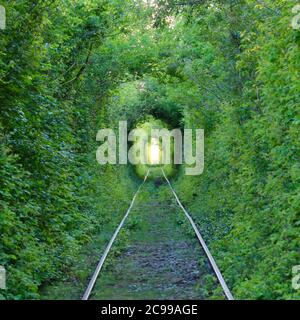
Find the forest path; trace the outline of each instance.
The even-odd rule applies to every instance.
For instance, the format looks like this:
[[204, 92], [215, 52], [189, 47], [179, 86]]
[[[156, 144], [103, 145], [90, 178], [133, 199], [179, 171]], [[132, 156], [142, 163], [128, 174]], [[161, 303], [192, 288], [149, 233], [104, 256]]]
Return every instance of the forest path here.
[[[108, 258], [105, 268], [101, 272], [91, 296], [93, 300], [135, 299], [208, 299], [208, 293], [205, 288], [206, 276], [213, 273], [197, 240], [190, 235], [184, 224], [184, 216], [181, 210], [175, 202], [169, 189], [165, 189], [161, 193], [151, 182], [144, 185], [117, 241], [112, 253], [113, 259]], [[125, 239], [127, 245], [119, 251], [120, 246]]]

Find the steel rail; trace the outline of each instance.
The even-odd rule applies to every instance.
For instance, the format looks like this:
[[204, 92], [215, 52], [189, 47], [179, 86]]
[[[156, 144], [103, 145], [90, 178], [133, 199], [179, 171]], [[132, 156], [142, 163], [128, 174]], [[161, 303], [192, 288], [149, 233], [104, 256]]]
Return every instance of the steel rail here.
[[189, 213], [186, 210], [180, 201], [175, 191], [172, 186], [163, 169], [161, 169], [164, 177], [166, 180], [172, 192], [173, 193], [178, 204], [184, 212], [186, 216], [190, 222], [203, 249], [204, 250], [209, 261], [213, 269], [214, 273], [215, 273], [227, 299], [230, 300], [234, 300], [234, 298], [228, 287], [224, 278], [211, 253], [206, 244], [197, 227]]
[[82, 298], [82, 300], [88, 300], [94, 287], [100, 272], [106, 259], [111, 248], [123, 225], [129, 214], [135, 201], [138, 194], [141, 188], [146, 181], [149, 175], [149, 169], [143, 181], [136, 192], [128, 209], [125, 215], [114, 233], [103, 254], [90, 281], [84, 294]]

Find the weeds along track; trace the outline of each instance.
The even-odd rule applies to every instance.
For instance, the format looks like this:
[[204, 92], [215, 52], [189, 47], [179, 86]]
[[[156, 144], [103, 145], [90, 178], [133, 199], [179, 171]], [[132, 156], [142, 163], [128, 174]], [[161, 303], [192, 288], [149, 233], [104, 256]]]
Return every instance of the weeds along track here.
[[[147, 182], [149, 171], [135, 194], [127, 211], [103, 253], [83, 295], [82, 300], [94, 299], [98, 300], [121, 299], [209, 299], [210, 294], [206, 288], [207, 284], [207, 277], [213, 278], [215, 288], [219, 287], [223, 297], [233, 301], [233, 297], [222, 274], [191, 216], [182, 205], [170, 182], [162, 170], [162, 175], [165, 182], [159, 189], [154, 187], [154, 183]], [[164, 192], [157, 192], [162, 188]]]

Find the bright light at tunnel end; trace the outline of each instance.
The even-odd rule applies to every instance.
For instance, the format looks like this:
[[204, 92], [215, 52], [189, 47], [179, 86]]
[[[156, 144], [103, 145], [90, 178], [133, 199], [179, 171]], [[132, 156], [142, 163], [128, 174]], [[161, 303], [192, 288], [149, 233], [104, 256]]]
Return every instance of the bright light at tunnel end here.
[[160, 148], [158, 139], [154, 138], [151, 138], [151, 143], [149, 149], [149, 161], [151, 165], [159, 165], [160, 163]]
[[[108, 128], [99, 130], [97, 134], [96, 140], [104, 143], [97, 149], [96, 156], [97, 161], [100, 165], [111, 164], [119, 164], [126, 165], [130, 163], [133, 165], [141, 165], [154, 166], [159, 165], [163, 166], [172, 164], [177, 165], [185, 164], [185, 175], [199, 175], [203, 173], [204, 167], [204, 129], [184, 129], [183, 132], [179, 129], [169, 130], [165, 128], [155, 129], [151, 129], [150, 135], [143, 129], [132, 129], [127, 136], [128, 129], [127, 121], [120, 121], [118, 136], [113, 129]], [[132, 146], [128, 149], [128, 142], [132, 142]]]

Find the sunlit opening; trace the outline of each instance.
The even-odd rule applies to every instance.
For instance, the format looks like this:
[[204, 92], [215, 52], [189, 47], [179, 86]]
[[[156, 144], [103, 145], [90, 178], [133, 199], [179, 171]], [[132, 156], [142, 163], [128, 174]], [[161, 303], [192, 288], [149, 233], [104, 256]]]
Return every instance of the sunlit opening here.
[[160, 152], [159, 141], [157, 139], [153, 138], [152, 137], [151, 142], [149, 149], [149, 161], [151, 165], [158, 165], [160, 162]]

